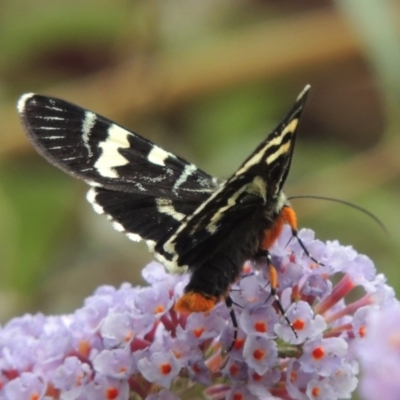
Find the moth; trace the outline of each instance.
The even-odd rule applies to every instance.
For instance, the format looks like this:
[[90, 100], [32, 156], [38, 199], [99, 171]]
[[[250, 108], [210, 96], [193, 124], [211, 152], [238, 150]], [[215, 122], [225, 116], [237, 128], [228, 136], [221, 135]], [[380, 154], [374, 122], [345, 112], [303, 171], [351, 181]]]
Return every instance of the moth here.
[[[134, 241], [144, 240], [160, 262], [171, 272], [191, 272], [191, 277], [183, 295], [176, 303], [175, 309], [184, 312], [207, 312], [224, 299], [229, 306], [229, 291], [232, 284], [239, 278], [244, 262], [262, 257], [267, 260], [272, 293], [276, 299], [277, 274], [268, 251], [286, 223], [290, 225], [293, 235], [297, 237], [296, 216], [282, 189], [289, 171], [300, 117], [310, 89], [307, 85], [279, 124], [227, 180], [220, 181], [181, 158], [165, 150], [146, 139], [95, 113], [60, 99], [34, 94], [26, 94], [21, 97], [17, 107], [25, 130], [34, 148], [52, 164], [73, 176], [82, 179], [91, 186], [87, 198], [97, 213], [106, 215], [117, 231], [125, 232], [128, 238]], [[284, 313], [278, 301], [279, 310]]]

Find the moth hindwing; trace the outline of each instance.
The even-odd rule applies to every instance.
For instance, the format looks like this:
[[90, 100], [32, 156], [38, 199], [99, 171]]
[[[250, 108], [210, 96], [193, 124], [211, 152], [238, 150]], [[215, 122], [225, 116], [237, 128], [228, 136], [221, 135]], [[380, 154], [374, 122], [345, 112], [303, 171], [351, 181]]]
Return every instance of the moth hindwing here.
[[288, 223], [296, 230], [294, 216], [282, 190], [290, 166], [298, 123], [309, 89], [307, 85], [290, 110], [281, 122], [242, 164], [230, 178], [221, 182], [193, 165], [136, 134], [99, 115], [62, 100], [34, 94], [23, 95], [18, 102], [18, 110], [28, 137], [38, 152], [54, 165], [68, 173], [87, 182], [91, 187], [87, 197], [92, 204], [96, 212], [107, 215], [117, 230], [124, 231], [131, 240], [145, 240], [158, 259], [169, 269], [182, 272], [188, 269], [193, 273], [184, 295], [177, 305], [179, 310], [204, 311], [212, 308], [216, 302], [226, 297], [230, 286], [238, 277], [245, 260], [255, 258], [262, 251], [267, 251], [279, 233], [283, 223]]

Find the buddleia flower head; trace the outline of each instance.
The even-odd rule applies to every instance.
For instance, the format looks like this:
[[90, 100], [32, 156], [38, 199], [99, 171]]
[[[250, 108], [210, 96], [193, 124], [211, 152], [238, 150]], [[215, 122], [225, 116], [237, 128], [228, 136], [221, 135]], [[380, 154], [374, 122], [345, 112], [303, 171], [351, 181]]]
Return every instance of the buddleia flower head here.
[[[386, 283], [383, 275], [377, 274], [372, 261], [349, 247], [342, 246], [336, 241], [324, 243], [314, 239], [313, 231], [303, 230], [298, 234], [307, 249], [324, 267], [311, 260], [296, 240], [291, 240], [291, 230], [286, 228], [271, 250], [272, 260], [279, 277], [278, 296], [297, 335], [278, 310], [271, 294], [266, 265], [254, 265], [249, 262], [244, 266], [242, 276], [230, 291], [238, 327], [237, 337], [231, 350], [234, 328], [226, 305], [221, 301], [210, 313], [179, 314], [174, 309], [175, 300], [181, 296], [188, 281], [188, 275], [169, 275], [160, 264], [153, 262], [143, 269], [143, 276], [150, 286], [137, 288], [125, 283], [118, 288], [103, 285], [72, 314], [59, 316], [27, 315], [12, 320], [0, 330], [0, 399], [24, 400], [57, 399], [79, 400], [88, 399], [128, 399], [167, 400], [201, 398], [218, 399], [320, 399], [329, 400], [349, 398], [357, 386], [360, 360], [366, 374], [361, 386], [366, 393], [373, 387], [377, 394], [387, 380], [398, 386], [397, 378], [376, 373], [376, 364], [370, 361], [383, 356], [395, 370], [400, 369], [394, 350], [398, 348], [392, 339], [400, 336], [390, 332], [399, 332], [400, 308], [393, 291]], [[362, 295], [355, 299], [346, 300], [355, 287], [361, 288]], [[394, 388], [386, 385], [388, 393]]]

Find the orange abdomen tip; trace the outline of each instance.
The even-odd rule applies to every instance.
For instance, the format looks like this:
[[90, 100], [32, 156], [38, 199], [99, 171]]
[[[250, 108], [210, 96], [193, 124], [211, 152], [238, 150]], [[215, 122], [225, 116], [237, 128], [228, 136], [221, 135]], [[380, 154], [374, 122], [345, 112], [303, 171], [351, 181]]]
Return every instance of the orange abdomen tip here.
[[218, 300], [214, 297], [209, 298], [199, 293], [193, 292], [188, 292], [183, 295], [176, 303], [174, 309], [178, 312], [184, 312], [188, 313], [193, 312], [204, 312], [211, 311], [214, 307]]

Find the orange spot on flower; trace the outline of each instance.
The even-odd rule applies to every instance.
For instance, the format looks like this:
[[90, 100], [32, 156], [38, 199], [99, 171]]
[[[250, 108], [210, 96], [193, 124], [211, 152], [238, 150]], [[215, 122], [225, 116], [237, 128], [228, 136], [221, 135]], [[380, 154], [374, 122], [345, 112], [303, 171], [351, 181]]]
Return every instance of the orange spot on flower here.
[[172, 352], [177, 359], [180, 359], [182, 357], [183, 353], [180, 351], [175, 349], [173, 350], [172, 351]]
[[193, 329], [193, 333], [196, 338], [199, 338], [205, 330], [204, 328], [199, 328], [194, 330]]
[[256, 349], [255, 351], [254, 349], [253, 355], [254, 359], [258, 360], [258, 361], [262, 360], [265, 356], [265, 351], [264, 351], [260, 349]]
[[293, 327], [296, 331], [302, 331], [300, 330], [304, 329], [305, 323], [303, 320], [299, 319], [296, 320], [292, 323]]
[[243, 348], [244, 344], [244, 339], [242, 338], [237, 338], [235, 342], [233, 347], [235, 350], [239, 350]]
[[58, 399], [60, 396], [60, 390], [55, 388], [52, 383], [48, 383], [46, 390], [45, 396], [48, 396], [45, 398]]
[[170, 364], [168, 363], [160, 365], [160, 371], [163, 375], [167, 375], [171, 372], [172, 368]]
[[255, 372], [254, 372], [252, 376], [253, 380], [256, 382], [260, 381], [262, 378], [262, 376]]
[[30, 400], [38, 400], [39, 398], [39, 394], [35, 393], [36, 394], [32, 394], [30, 397]]
[[88, 357], [91, 349], [91, 346], [87, 340], [80, 340], [78, 346], [78, 352], [81, 356], [86, 357]]
[[296, 382], [298, 375], [298, 373], [294, 371], [293, 370], [290, 374], [290, 382], [292, 383]]
[[235, 377], [238, 373], [239, 372], [239, 368], [236, 364], [232, 364], [229, 368], [229, 373], [230, 371], [231, 376]]
[[131, 341], [129, 340], [131, 340], [133, 336], [133, 332], [131, 331], [125, 335], [124, 340], [127, 343]]
[[197, 363], [196, 363], [192, 365], [191, 368], [194, 373], [199, 374], [201, 371], [201, 369]]
[[243, 394], [239, 393], [235, 393], [232, 398], [234, 400], [244, 400], [244, 398]]
[[359, 329], [359, 333], [360, 337], [365, 337], [366, 333], [366, 328], [365, 326], [361, 326]]
[[316, 398], [319, 397], [320, 393], [320, 388], [318, 387], [314, 387], [311, 392], [314, 398], [315, 396]]
[[313, 350], [312, 355], [314, 359], [318, 360], [322, 359], [325, 355], [325, 352], [323, 348], [322, 347], [318, 347]]
[[107, 389], [106, 394], [106, 399], [108, 400], [112, 400], [117, 398], [119, 394], [119, 392], [118, 388], [112, 387], [111, 387]]
[[256, 322], [254, 325], [255, 330], [258, 332], [264, 333], [267, 332], [267, 324], [264, 322]]
[[157, 305], [154, 310], [153, 313], [156, 314], [164, 312], [165, 308], [163, 305]]

